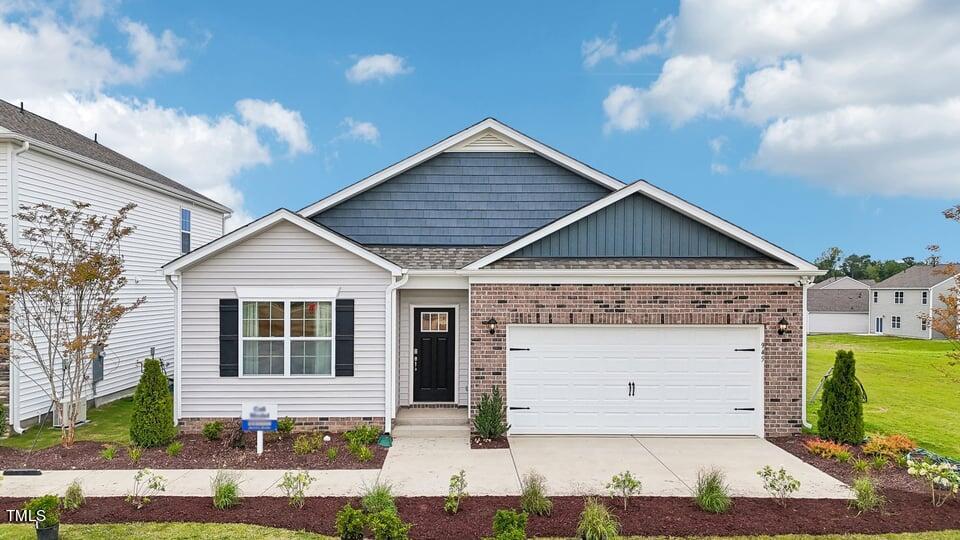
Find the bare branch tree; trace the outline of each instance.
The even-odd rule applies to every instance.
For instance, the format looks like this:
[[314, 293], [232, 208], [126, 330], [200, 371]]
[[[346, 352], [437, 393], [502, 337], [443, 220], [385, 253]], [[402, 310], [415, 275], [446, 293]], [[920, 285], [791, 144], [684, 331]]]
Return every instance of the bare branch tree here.
[[135, 230], [124, 223], [136, 205], [131, 203], [118, 210], [115, 216], [103, 216], [88, 211], [90, 204], [73, 201], [70, 207], [61, 208], [45, 203], [22, 207], [16, 218], [21, 225], [19, 238], [15, 243], [7, 230], [0, 224], [0, 248], [10, 260], [11, 273], [4, 281], [0, 308], [9, 314], [9, 326], [0, 337], [10, 341], [10, 363], [42, 389], [63, 421], [61, 439], [63, 445], [68, 446], [74, 442], [80, 400], [85, 399], [85, 390], [93, 362], [107, 344], [110, 334], [122, 317], [146, 302], [144, 296], [125, 305], [118, 294], [127, 283], [120, 243]]

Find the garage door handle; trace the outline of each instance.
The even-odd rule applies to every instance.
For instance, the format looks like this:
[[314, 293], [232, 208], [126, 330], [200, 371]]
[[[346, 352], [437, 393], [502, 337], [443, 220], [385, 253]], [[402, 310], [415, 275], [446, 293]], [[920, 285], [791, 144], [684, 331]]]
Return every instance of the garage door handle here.
[[528, 348], [520, 348], [512, 347], [508, 349], [511, 351], [530, 351], [530, 349]]
[[754, 348], [737, 348], [733, 350], [736, 352], [754, 352], [757, 350]]
[[508, 408], [510, 409], [508, 410], [530, 410], [530, 407], [517, 407], [512, 406]]
[[750, 408], [744, 407], [742, 408], [734, 408], [735, 411], [755, 411], [755, 408], [753, 407], [748, 407]]

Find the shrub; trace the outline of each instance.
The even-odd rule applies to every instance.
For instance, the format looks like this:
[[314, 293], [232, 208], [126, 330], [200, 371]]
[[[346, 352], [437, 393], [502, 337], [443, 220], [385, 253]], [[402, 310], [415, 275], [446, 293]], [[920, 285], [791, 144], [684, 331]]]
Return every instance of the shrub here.
[[872, 436], [862, 448], [863, 453], [874, 456], [883, 456], [894, 460], [916, 448], [916, 444], [906, 436], [894, 434], [886, 436]]
[[99, 454], [102, 459], [109, 461], [113, 460], [116, 456], [117, 450], [116, 445], [108, 444], [104, 445]]
[[323, 445], [323, 441], [322, 434], [316, 433], [314, 434], [300, 434], [294, 441], [293, 450], [296, 455], [305, 455], [314, 453], [320, 450]]
[[240, 504], [241, 495], [240, 497], [239, 479], [237, 475], [220, 469], [211, 481], [212, 502], [215, 509], [222, 510], [234, 507]]
[[860, 473], [866, 473], [869, 469], [870, 463], [866, 460], [861, 458], [857, 458], [852, 461], [852, 466], [855, 472]]
[[281, 438], [285, 435], [291, 434], [295, 426], [295, 420], [290, 417], [284, 417], [279, 419], [277, 425], [277, 432]]
[[176, 438], [177, 428], [173, 421], [173, 399], [166, 376], [164, 375], [160, 360], [149, 358], [144, 361], [142, 374], [133, 397], [133, 410], [130, 421], [130, 438], [135, 445], [148, 448], [164, 446]]
[[364, 511], [370, 514], [386, 511], [397, 512], [391, 485], [387, 483], [377, 482], [366, 487], [361, 499], [361, 506]]
[[493, 439], [501, 437], [510, 429], [510, 425], [506, 423], [506, 416], [504, 402], [502, 395], [498, 387], [494, 386], [491, 394], [483, 393], [474, 418], [474, 431], [481, 437], [487, 439]]
[[526, 513], [521, 512], [519, 513], [513, 510], [497, 510], [493, 519], [493, 533], [495, 540], [526, 540], [526, 526], [528, 517]]
[[385, 510], [378, 512], [367, 515], [366, 524], [374, 540], [404, 540], [408, 539], [411, 525], [403, 521], [396, 511]]
[[202, 430], [202, 434], [208, 441], [215, 441], [221, 439], [224, 427], [222, 422], [218, 421], [204, 423]]
[[861, 442], [864, 437], [862, 398], [862, 392], [856, 377], [855, 359], [852, 351], [838, 350], [836, 354], [836, 358], [831, 377], [825, 382], [818, 422], [818, 432], [821, 437], [833, 441], [853, 444]]
[[140, 469], [134, 477], [134, 484], [132, 492], [128, 494], [125, 500], [139, 510], [151, 501], [150, 497], [158, 493], [165, 491], [166, 481], [164, 477], [154, 473], [148, 469]]
[[338, 448], [336, 447], [331, 447], [327, 449], [326, 456], [328, 461], [331, 462], [335, 461], [338, 455]]
[[373, 425], [367, 424], [358, 424], [351, 430], [344, 433], [344, 437], [350, 444], [369, 445], [376, 443], [381, 432], [379, 428]]
[[138, 464], [142, 456], [142, 448], [136, 446], [132, 446], [127, 449], [128, 456], [133, 464]]
[[60, 523], [60, 499], [55, 495], [49, 494], [43, 496], [31, 499], [23, 504], [22, 508], [30, 513], [31, 516], [39, 518], [39, 514], [43, 512], [43, 519], [36, 522], [36, 528], [41, 529], [54, 527]]
[[879, 471], [885, 468], [889, 462], [887, 457], [881, 455], [877, 455], [870, 461], [870, 465], [874, 470]]
[[348, 445], [348, 452], [356, 458], [360, 462], [365, 462], [370, 460], [373, 458], [373, 454], [369, 447], [363, 445], [355, 442], [350, 442]]
[[629, 497], [636, 495], [642, 489], [642, 483], [637, 479], [633, 477], [630, 471], [626, 471], [613, 476], [610, 483], [606, 486], [612, 497], [621, 497], [623, 502], [624, 510], [627, 510], [628, 501]]
[[452, 475], [449, 482], [448, 495], [444, 503], [444, 509], [447, 513], [454, 514], [458, 512], [461, 503], [468, 495], [466, 490], [467, 486], [467, 482], [465, 476], [465, 471], [461, 469], [458, 474]]
[[839, 452], [835, 456], [835, 460], [839, 463], [843, 464], [847, 463], [851, 460], [853, 456], [850, 450], [844, 450]]
[[584, 540], [610, 540], [616, 538], [619, 533], [619, 523], [616, 516], [612, 515], [606, 505], [594, 498], [588, 498], [585, 503], [584, 508], [581, 514], [577, 528], [577, 536]]
[[167, 446], [166, 451], [167, 455], [171, 457], [175, 457], [179, 456], [182, 452], [184, 444], [180, 441], [173, 441]]
[[542, 516], [549, 516], [552, 510], [553, 504], [546, 496], [546, 480], [542, 475], [535, 471], [530, 471], [523, 476], [521, 484], [522, 490], [520, 498], [520, 504], [523, 511], [527, 513]]
[[697, 506], [705, 511], [717, 514], [725, 513], [730, 509], [732, 502], [729, 495], [724, 473], [718, 469], [711, 469], [706, 471], [702, 470], [698, 472], [694, 497]]
[[878, 490], [873, 480], [868, 476], [861, 476], [856, 478], [851, 487], [855, 497], [850, 503], [850, 506], [858, 510], [858, 515], [866, 511], [870, 511], [880, 509], [886, 500]]
[[779, 504], [785, 507], [787, 500], [791, 494], [797, 492], [800, 487], [800, 482], [792, 476], [782, 467], [776, 472], [768, 465], [757, 472], [758, 476], [763, 480], [764, 488], [775, 500]]
[[335, 521], [335, 528], [337, 536], [342, 540], [363, 540], [364, 524], [363, 510], [353, 508], [350, 504], [347, 504], [337, 513]]
[[895, 456], [894, 461], [897, 467], [902, 468], [908, 468], [910, 460], [906, 454]]
[[948, 463], [934, 463], [927, 460], [914, 461], [910, 460], [908, 464], [908, 473], [925, 481], [931, 493], [931, 501], [934, 506], [940, 507], [952, 496], [956, 496], [960, 490], [960, 472]]
[[814, 439], [808, 439], [804, 441], [804, 445], [810, 453], [826, 459], [837, 459], [839, 462], [843, 458], [849, 459], [851, 457], [850, 446], [816, 438]]
[[300, 471], [296, 473], [289, 471], [285, 473], [279, 486], [284, 492], [288, 499], [289, 504], [299, 509], [303, 508], [305, 501], [305, 493], [314, 480], [307, 471]]
[[79, 480], [75, 480], [68, 485], [62, 501], [63, 508], [67, 510], [75, 510], [81, 507], [85, 502], [85, 497]]
[[245, 448], [244, 433], [242, 427], [242, 423], [239, 421], [232, 425], [229, 432], [227, 445], [232, 448], [241, 449]]

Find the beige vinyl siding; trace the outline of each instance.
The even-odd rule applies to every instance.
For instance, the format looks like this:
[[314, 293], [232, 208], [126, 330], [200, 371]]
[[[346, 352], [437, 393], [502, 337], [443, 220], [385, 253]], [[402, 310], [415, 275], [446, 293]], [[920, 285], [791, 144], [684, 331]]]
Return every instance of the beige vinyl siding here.
[[[921, 314], [928, 314], [930, 305], [921, 303], [921, 294], [928, 289], [872, 289], [870, 299], [870, 331], [876, 333], [876, 317], [883, 317], [883, 335], [930, 339], [930, 332], [921, 330]], [[898, 291], [902, 291], [905, 299], [901, 305], [894, 302], [894, 293]], [[893, 328], [893, 320], [895, 316], [900, 317], [901, 328]], [[873, 292], [878, 292], [878, 303], [873, 303]], [[930, 303], [936, 295], [930, 295]]]
[[[143, 295], [147, 299], [145, 304], [122, 319], [111, 335], [105, 354], [104, 380], [96, 385], [96, 397], [128, 391], [138, 382], [141, 371], [140, 364], [153, 347], [172, 371], [174, 356], [174, 297], [159, 271], [162, 265], [180, 255], [180, 208], [186, 207], [192, 210], [192, 240], [194, 247], [222, 236], [222, 214], [196, 205], [177, 197], [131, 183], [61, 159], [31, 150], [17, 157], [17, 194], [19, 206], [44, 202], [64, 207], [74, 200], [91, 203], [90, 211], [110, 215], [129, 202], [138, 204], [127, 222], [137, 229], [121, 246], [125, 259], [126, 273], [129, 283], [119, 295], [125, 303]], [[20, 418], [25, 419], [47, 411], [50, 403], [41, 388], [21, 373], [20, 378]], [[39, 369], [34, 367], [31, 373], [39, 375]]]
[[[248, 400], [277, 402], [280, 415], [296, 417], [384, 416], [385, 292], [392, 280], [389, 272], [293, 224], [282, 222], [184, 271], [182, 275], [182, 305], [181, 418], [239, 416], [241, 401]], [[319, 378], [299, 377], [219, 377], [219, 299], [236, 298], [236, 286], [339, 287], [339, 297], [355, 299], [355, 375], [351, 377]]]
[[407, 406], [412, 402], [411, 383], [412, 338], [411, 317], [411, 306], [425, 307], [436, 306], [458, 306], [457, 331], [457, 403], [464, 406], [468, 404], [468, 389], [469, 372], [467, 359], [469, 346], [468, 290], [432, 290], [400, 289], [400, 305], [398, 339], [398, 402], [400, 406]]

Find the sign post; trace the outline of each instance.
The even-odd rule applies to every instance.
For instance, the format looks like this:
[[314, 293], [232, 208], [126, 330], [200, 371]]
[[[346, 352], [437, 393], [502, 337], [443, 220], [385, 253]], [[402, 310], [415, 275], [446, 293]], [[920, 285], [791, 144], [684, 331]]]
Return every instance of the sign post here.
[[277, 432], [278, 418], [278, 407], [276, 403], [249, 402], [242, 402], [241, 421], [243, 431], [255, 431], [257, 434], [257, 454], [262, 456], [263, 450], [263, 432]]

